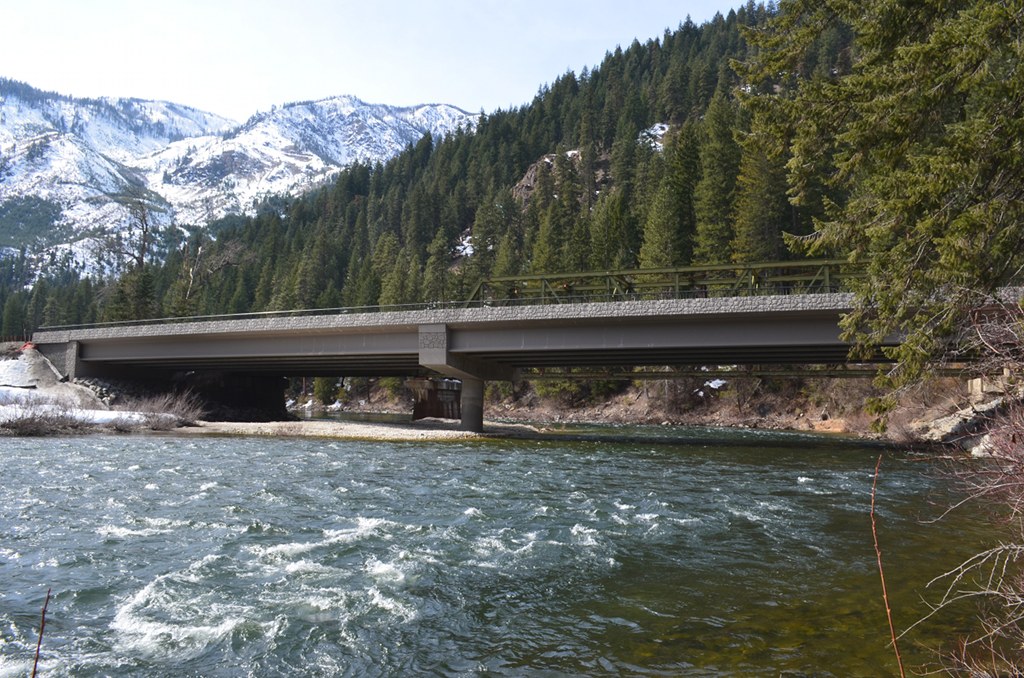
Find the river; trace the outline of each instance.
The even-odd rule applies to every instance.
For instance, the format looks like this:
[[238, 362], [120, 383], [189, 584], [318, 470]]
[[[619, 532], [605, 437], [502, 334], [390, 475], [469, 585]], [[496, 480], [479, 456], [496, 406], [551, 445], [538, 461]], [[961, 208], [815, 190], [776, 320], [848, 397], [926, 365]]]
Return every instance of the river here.
[[[47, 676], [409, 676], [796, 675], [875, 676], [895, 674], [870, 528], [869, 508], [876, 449], [801, 435], [669, 429], [656, 441], [629, 429], [595, 441], [528, 440], [445, 443], [372, 443], [301, 439], [105, 436], [0, 440], [0, 677], [29, 675], [43, 601], [52, 586], [40, 663]], [[966, 511], [927, 525], [955, 497], [934, 462], [887, 451], [878, 487], [878, 520], [893, 613], [900, 629], [923, 616], [942, 590], [926, 583], [979, 548], [986, 528]], [[946, 610], [913, 630], [901, 643], [908, 666], [936, 660], [932, 649], [970, 628], [973, 609]]]

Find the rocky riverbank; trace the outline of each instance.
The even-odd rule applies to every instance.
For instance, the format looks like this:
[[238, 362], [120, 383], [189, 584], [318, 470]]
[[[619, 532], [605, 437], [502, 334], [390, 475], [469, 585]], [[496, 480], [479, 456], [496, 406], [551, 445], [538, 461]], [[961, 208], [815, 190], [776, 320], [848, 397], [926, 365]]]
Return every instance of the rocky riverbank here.
[[[863, 409], [867, 397], [880, 394], [867, 379], [768, 379], [742, 377], [730, 380], [687, 380], [635, 382], [606, 398], [588, 398], [576, 402], [555, 392], [538, 393], [533, 386], [518, 385], [515, 389], [490, 389], [484, 408], [489, 427], [494, 422], [516, 422], [534, 425], [593, 424], [704, 426], [840, 434], [898, 444], [956, 442], [969, 449], [992, 414], [998, 410], [1003, 399], [972, 402], [963, 381], [949, 378], [934, 381], [905, 395], [883, 434], [873, 429], [873, 418]], [[304, 418], [323, 412], [408, 414], [412, 408], [411, 401], [371, 387], [355, 398], [325, 408], [310, 398], [292, 403], [292, 409]]]

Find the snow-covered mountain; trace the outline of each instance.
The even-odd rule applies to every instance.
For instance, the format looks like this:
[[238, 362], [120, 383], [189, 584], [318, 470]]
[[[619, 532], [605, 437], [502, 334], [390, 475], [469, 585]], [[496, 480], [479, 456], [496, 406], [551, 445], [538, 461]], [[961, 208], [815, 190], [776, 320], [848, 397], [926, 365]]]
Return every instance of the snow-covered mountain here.
[[250, 213], [265, 196], [300, 193], [326, 181], [343, 168], [357, 161], [370, 163], [387, 160], [428, 133], [440, 138], [460, 127], [471, 128], [475, 117], [453, 106], [432, 104], [406, 108], [369, 104], [349, 95], [317, 101], [289, 104], [256, 116], [225, 133], [176, 141], [157, 152], [140, 159], [137, 166], [144, 172], [148, 186], [173, 204], [179, 222], [197, 224], [231, 213]]
[[350, 96], [283, 105], [254, 116], [243, 124], [174, 103], [128, 99], [79, 99], [40, 91], [22, 83], [0, 79], [0, 247], [34, 246], [78, 249], [81, 260], [94, 237], [127, 229], [132, 219], [128, 205], [143, 201], [155, 226], [183, 225], [200, 226], [225, 215], [251, 213], [264, 198], [276, 195], [295, 195], [321, 184], [351, 163], [385, 161], [429, 133], [436, 138], [475, 124], [475, 116], [450, 105], [438, 104], [404, 107], [368, 104]]

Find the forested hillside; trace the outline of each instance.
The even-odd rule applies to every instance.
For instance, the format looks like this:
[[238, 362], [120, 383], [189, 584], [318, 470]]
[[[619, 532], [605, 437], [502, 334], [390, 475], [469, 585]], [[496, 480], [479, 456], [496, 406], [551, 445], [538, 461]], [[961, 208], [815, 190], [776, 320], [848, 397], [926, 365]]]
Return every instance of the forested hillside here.
[[[330, 186], [299, 199], [268, 202], [255, 218], [229, 218], [184, 236], [165, 259], [157, 260], [144, 215], [139, 215], [136, 242], [117, 244], [129, 261], [120, 280], [83, 279], [71, 272], [51, 273], [28, 291], [22, 265], [5, 266], [0, 286], [4, 336], [20, 335], [39, 325], [162, 316], [422, 302], [463, 298], [477, 281], [488, 276], [753, 261], [792, 256], [783, 243], [783, 233], [805, 234], [822, 208], [824, 189], [806, 191], [799, 207], [789, 204], [786, 189], [786, 145], [754, 123], [744, 101], [773, 91], [773, 81], [743, 82], [734, 66], [752, 57], [744, 30], [765, 25], [775, 9], [752, 3], [699, 27], [688, 20], [659, 38], [614, 49], [595, 69], [561, 75], [522, 107], [481, 116], [476, 131], [457, 133], [438, 142], [427, 136], [385, 165], [353, 165]], [[804, 75], [831, 77], [849, 68], [849, 35], [834, 27], [800, 64]]]

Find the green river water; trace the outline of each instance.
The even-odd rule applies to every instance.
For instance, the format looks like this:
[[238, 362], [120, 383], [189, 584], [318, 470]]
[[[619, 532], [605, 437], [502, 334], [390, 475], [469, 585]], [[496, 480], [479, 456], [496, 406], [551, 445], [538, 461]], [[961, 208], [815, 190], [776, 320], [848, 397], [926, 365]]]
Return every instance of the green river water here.
[[[590, 431], [597, 439], [419, 443], [372, 443], [299, 439], [102, 436], [47, 439], [0, 439], [0, 677], [29, 675], [45, 590], [53, 588], [40, 664], [47, 676], [543, 676], [896, 675], [869, 522], [872, 476], [880, 449], [829, 438], [737, 431], [626, 428]], [[902, 630], [926, 614], [943, 589], [928, 582], [995, 538], [971, 508], [931, 523], [958, 495], [937, 461], [886, 450], [878, 486], [879, 533], [896, 624]], [[974, 608], [945, 610], [909, 632], [901, 642], [908, 667], [937, 661], [936, 651], [972, 628]]]

